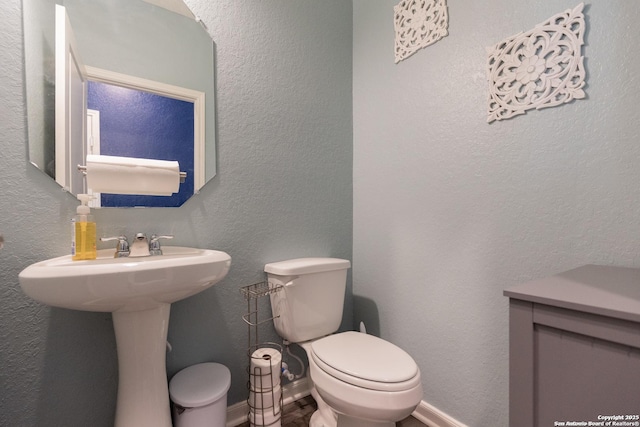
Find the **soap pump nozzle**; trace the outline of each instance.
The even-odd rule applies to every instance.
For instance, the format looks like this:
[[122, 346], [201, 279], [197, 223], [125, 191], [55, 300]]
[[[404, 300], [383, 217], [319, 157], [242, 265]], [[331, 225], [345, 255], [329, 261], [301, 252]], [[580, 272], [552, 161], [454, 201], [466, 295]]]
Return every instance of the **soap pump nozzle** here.
[[86, 221], [89, 214], [90, 216], [90, 208], [88, 205], [89, 201], [94, 197], [88, 194], [78, 194], [76, 199], [80, 200], [81, 204], [77, 207], [76, 212], [82, 219], [78, 218], [81, 221]]

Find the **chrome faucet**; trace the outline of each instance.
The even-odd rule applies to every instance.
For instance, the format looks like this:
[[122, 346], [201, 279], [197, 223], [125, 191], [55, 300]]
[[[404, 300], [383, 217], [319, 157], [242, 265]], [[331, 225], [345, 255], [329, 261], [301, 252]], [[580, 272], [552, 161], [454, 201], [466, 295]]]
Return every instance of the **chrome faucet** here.
[[143, 257], [150, 256], [149, 245], [148, 239], [144, 233], [137, 233], [133, 242], [130, 247], [130, 252], [129, 257]]
[[121, 236], [101, 238], [100, 241], [105, 241], [118, 240], [118, 241], [114, 257], [141, 257], [162, 255], [162, 251], [159, 239], [172, 239], [173, 235], [152, 235], [150, 241], [144, 233], [137, 233], [133, 242], [130, 246], [126, 237], [121, 235]]
[[122, 235], [121, 236], [109, 237], [101, 237], [100, 240], [103, 241], [119, 240], [116, 247], [116, 251], [113, 258], [128, 257], [130, 252], [129, 244], [127, 240], [126, 236]]

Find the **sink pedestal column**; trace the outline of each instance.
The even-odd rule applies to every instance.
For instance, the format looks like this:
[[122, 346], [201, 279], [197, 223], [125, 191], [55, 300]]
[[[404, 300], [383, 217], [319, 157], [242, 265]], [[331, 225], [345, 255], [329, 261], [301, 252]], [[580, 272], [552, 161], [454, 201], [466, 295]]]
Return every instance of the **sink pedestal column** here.
[[166, 370], [166, 343], [168, 328], [170, 304], [162, 303], [158, 306], [149, 310], [137, 311], [113, 312], [113, 320], [116, 338], [118, 359], [119, 379], [115, 423], [115, 427], [172, 427]]

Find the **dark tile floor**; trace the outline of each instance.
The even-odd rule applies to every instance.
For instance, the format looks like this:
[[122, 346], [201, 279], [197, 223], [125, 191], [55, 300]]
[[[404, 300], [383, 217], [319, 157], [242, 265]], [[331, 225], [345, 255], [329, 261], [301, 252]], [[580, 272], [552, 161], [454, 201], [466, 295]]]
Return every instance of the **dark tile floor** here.
[[[316, 405], [314, 400], [310, 395], [288, 405], [283, 408], [282, 427], [307, 427], [312, 414], [316, 410]], [[396, 427], [426, 427], [426, 425], [412, 417], [409, 417], [397, 423], [396, 422]], [[237, 427], [248, 427], [250, 426], [249, 422], [246, 422]]]

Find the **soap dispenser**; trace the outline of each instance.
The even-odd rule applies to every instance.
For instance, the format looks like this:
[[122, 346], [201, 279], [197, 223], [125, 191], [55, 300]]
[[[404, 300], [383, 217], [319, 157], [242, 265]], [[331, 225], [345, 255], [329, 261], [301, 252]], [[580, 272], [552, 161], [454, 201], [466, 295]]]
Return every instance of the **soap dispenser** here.
[[92, 196], [87, 194], [78, 194], [77, 197], [81, 203], [77, 208], [77, 214], [74, 221], [72, 245], [72, 260], [89, 260], [96, 259], [97, 255], [96, 244], [96, 224], [91, 214], [90, 216], [90, 209], [88, 203]]

